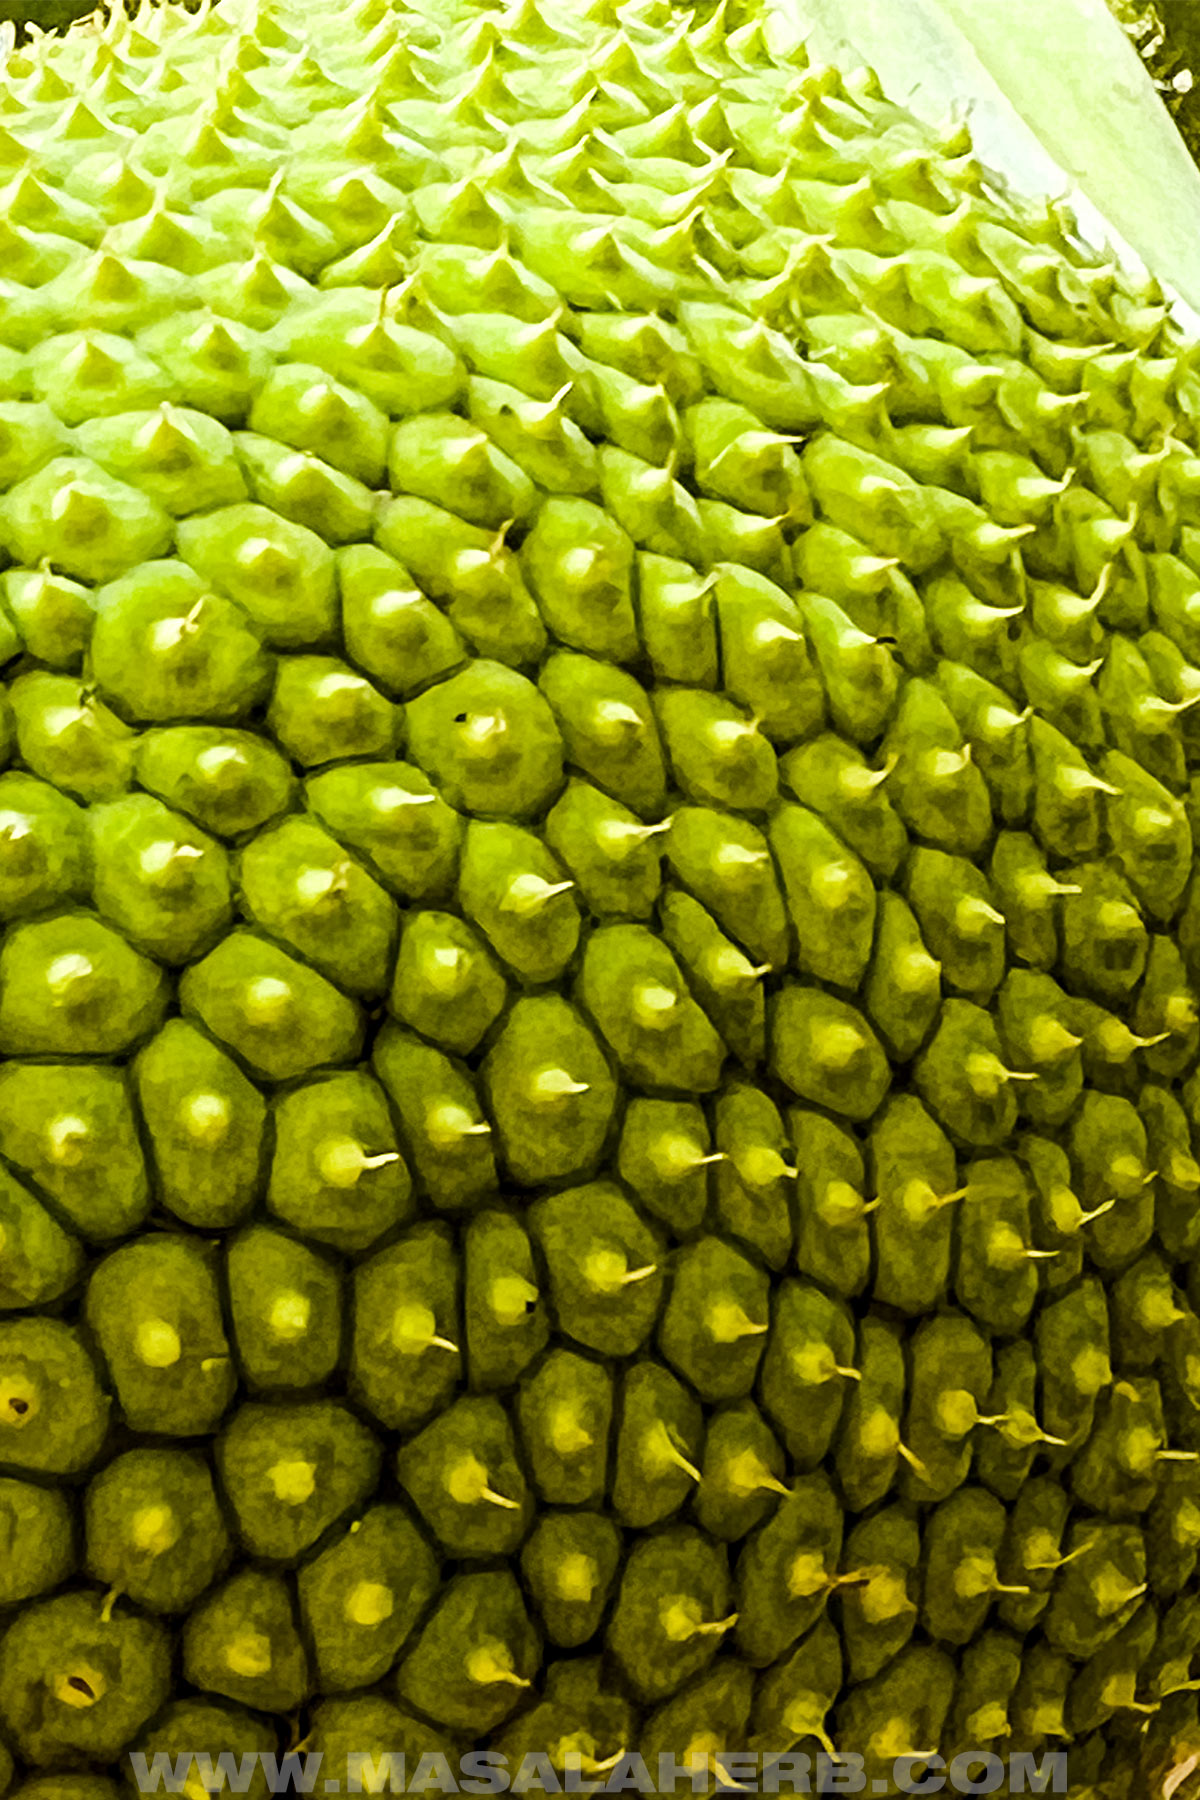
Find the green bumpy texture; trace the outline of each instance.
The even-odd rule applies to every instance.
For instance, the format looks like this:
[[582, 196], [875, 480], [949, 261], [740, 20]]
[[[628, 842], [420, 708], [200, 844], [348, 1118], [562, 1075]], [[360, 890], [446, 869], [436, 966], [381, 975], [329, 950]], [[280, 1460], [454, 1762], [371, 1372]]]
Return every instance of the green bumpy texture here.
[[0, 84], [0, 1790], [40, 1795], [132, 1793], [129, 1753], [319, 1750], [345, 1788], [355, 1756], [494, 1748], [615, 1779], [632, 1753], [759, 1754], [857, 1752], [881, 1794], [898, 1756], [1068, 1748], [1079, 1800], [1141, 1796], [1200, 1747], [1200, 1001], [1200, 878], [1200, 360], [1155, 288], [1084, 245], [1065, 206], [1013, 195], [956, 124], [938, 132], [883, 95], [872, 73], [823, 70], [771, 19], [649, 0], [403, 6], [388, 0], [226, 0], [220, 8], [123, 10], [8, 54]]

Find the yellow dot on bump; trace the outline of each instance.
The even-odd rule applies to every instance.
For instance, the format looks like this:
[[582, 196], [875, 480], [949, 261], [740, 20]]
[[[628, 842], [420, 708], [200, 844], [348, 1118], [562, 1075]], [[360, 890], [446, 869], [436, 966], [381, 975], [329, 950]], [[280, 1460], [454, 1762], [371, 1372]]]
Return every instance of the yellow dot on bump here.
[[787, 1570], [785, 1586], [788, 1593], [793, 1599], [810, 1598], [829, 1585], [824, 1560], [820, 1553], [801, 1551], [792, 1558]]
[[306, 1295], [289, 1290], [277, 1294], [272, 1302], [268, 1318], [269, 1328], [276, 1338], [286, 1342], [296, 1341], [307, 1330], [311, 1317], [311, 1302]]
[[194, 1143], [211, 1147], [223, 1141], [227, 1132], [231, 1116], [230, 1104], [224, 1096], [213, 1092], [199, 1091], [186, 1097], [180, 1108], [180, 1119], [185, 1131]]
[[792, 1373], [798, 1381], [811, 1385], [822, 1385], [833, 1378], [836, 1372], [834, 1354], [830, 1346], [820, 1341], [809, 1341], [793, 1348], [789, 1353], [788, 1360]]
[[569, 1602], [587, 1604], [592, 1598], [599, 1580], [599, 1571], [595, 1560], [581, 1552], [563, 1558], [557, 1569], [557, 1587], [560, 1598]]
[[830, 910], [837, 910], [845, 901], [853, 886], [853, 870], [848, 863], [831, 859], [814, 872], [813, 881], [815, 897], [821, 905]]
[[620, 1251], [609, 1249], [598, 1249], [589, 1252], [583, 1260], [583, 1273], [588, 1286], [599, 1292], [615, 1292], [622, 1286], [628, 1270], [628, 1260]]
[[937, 1201], [938, 1197], [930, 1185], [924, 1178], [915, 1177], [907, 1182], [900, 1196], [900, 1203], [907, 1217], [915, 1223], [921, 1223], [933, 1212], [937, 1210]]
[[393, 785], [380, 784], [371, 790], [367, 799], [375, 811], [389, 815], [398, 813], [411, 806], [430, 804], [434, 802], [436, 796], [416, 793], [404, 788]]
[[659, 1621], [664, 1634], [671, 1643], [683, 1643], [696, 1636], [698, 1628], [702, 1621], [702, 1613], [699, 1601], [692, 1596], [664, 1601], [659, 1610]]
[[493, 1316], [500, 1325], [512, 1327], [522, 1323], [527, 1319], [530, 1309], [537, 1304], [539, 1298], [538, 1289], [522, 1276], [511, 1274], [498, 1276], [491, 1285], [489, 1298]]
[[389, 620], [409, 610], [423, 598], [414, 590], [393, 589], [377, 594], [370, 603], [370, 611], [377, 620]]
[[290, 1008], [293, 996], [291, 987], [286, 981], [262, 975], [247, 984], [244, 995], [244, 1009], [247, 1020], [252, 1026], [265, 1027], [277, 1026], [282, 1023]]
[[973, 1395], [966, 1389], [947, 1389], [939, 1396], [935, 1408], [936, 1423], [944, 1435], [951, 1438], [965, 1437], [978, 1421], [978, 1408]]
[[422, 972], [427, 983], [441, 994], [452, 995], [463, 986], [465, 978], [469, 975], [471, 958], [461, 947], [447, 945], [432, 947], [424, 956]]
[[674, 1022], [679, 1004], [679, 995], [667, 986], [656, 983], [644, 983], [635, 990], [631, 1000], [631, 1011], [635, 1022], [639, 1027], [649, 1030], [662, 1029]]
[[861, 1605], [864, 1617], [869, 1624], [882, 1624], [897, 1617], [912, 1607], [908, 1597], [906, 1580], [902, 1573], [883, 1567], [872, 1577], [861, 1591]]
[[144, 1320], [138, 1325], [135, 1335], [135, 1348], [138, 1359], [148, 1367], [160, 1369], [169, 1368], [179, 1361], [183, 1349], [178, 1333], [168, 1321], [158, 1318]]
[[362, 1627], [374, 1627], [386, 1621], [394, 1612], [395, 1600], [392, 1590], [382, 1583], [365, 1581], [357, 1584], [348, 1595], [344, 1609], [347, 1622]]
[[188, 635], [186, 614], [156, 621], [149, 634], [150, 650], [155, 654], [163, 654], [176, 648]]
[[600, 558], [600, 553], [592, 546], [578, 546], [565, 552], [561, 560], [562, 573], [573, 583], [588, 579]]
[[570, 1402], [561, 1402], [551, 1413], [548, 1424], [548, 1436], [550, 1444], [556, 1454], [562, 1457], [580, 1455], [594, 1444], [594, 1438], [581, 1421], [575, 1407]]
[[534, 1104], [545, 1106], [559, 1106], [563, 1102], [588, 1091], [588, 1084], [577, 1082], [565, 1068], [547, 1067], [530, 1074], [528, 1086], [529, 1097]]
[[896, 1454], [899, 1442], [899, 1428], [896, 1421], [883, 1406], [876, 1406], [862, 1420], [858, 1436], [860, 1453], [870, 1460], [880, 1460]]
[[266, 1474], [276, 1499], [284, 1505], [294, 1506], [303, 1504], [312, 1497], [316, 1486], [316, 1465], [307, 1461], [298, 1459], [275, 1464]]
[[427, 1348], [436, 1332], [436, 1321], [432, 1310], [421, 1303], [405, 1303], [396, 1308], [393, 1314], [391, 1333], [392, 1344], [403, 1354], [417, 1354]]
[[1200, 1507], [1190, 1500], [1185, 1500], [1180, 1506], [1172, 1522], [1171, 1534], [1175, 1542], [1190, 1548], [1200, 1543]]
[[60, 706], [47, 708], [42, 716], [43, 729], [49, 737], [60, 737], [71, 731], [76, 727], [90, 723], [89, 713], [84, 706]]
[[447, 1492], [456, 1503], [469, 1505], [478, 1503], [488, 1485], [488, 1470], [473, 1454], [469, 1453], [463, 1457], [447, 1472], [445, 1484]]
[[1110, 1361], [1104, 1350], [1096, 1346], [1083, 1348], [1072, 1360], [1069, 1367], [1070, 1376], [1077, 1391], [1085, 1395], [1096, 1396], [1111, 1381], [1112, 1373]]
[[136, 1549], [147, 1554], [160, 1555], [172, 1548], [179, 1540], [180, 1531], [178, 1522], [170, 1507], [163, 1505], [144, 1507], [135, 1512], [131, 1520], [130, 1539]]
[[356, 696], [368, 689], [368, 683], [361, 677], [346, 673], [334, 672], [323, 677], [316, 683], [313, 691], [319, 700], [328, 700], [352, 695]]
[[893, 1761], [901, 1755], [909, 1754], [908, 1747], [911, 1741], [911, 1724], [906, 1718], [896, 1717], [889, 1720], [869, 1738], [868, 1745], [872, 1755], [882, 1761]]
[[364, 1170], [364, 1149], [358, 1141], [349, 1137], [328, 1140], [319, 1147], [316, 1154], [317, 1165], [322, 1180], [331, 1186], [348, 1188], [356, 1185]]
[[83, 1160], [90, 1132], [86, 1120], [77, 1115], [64, 1114], [50, 1121], [46, 1129], [48, 1154], [53, 1162], [64, 1167], [75, 1167]]
[[487, 1124], [475, 1122], [467, 1109], [453, 1102], [445, 1102], [429, 1108], [426, 1115], [426, 1134], [434, 1148], [448, 1150], [458, 1147], [463, 1139], [472, 1136], [488, 1134]]
[[472, 549], [456, 552], [452, 560], [454, 569], [464, 579], [490, 566], [492, 558], [487, 550]]
[[898, 955], [893, 966], [893, 976], [897, 985], [902, 991], [914, 993], [932, 989], [937, 985], [940, 977], [941, 964], [926, 951], [913, 949]]
[[459, 737], [467, 753], [478, 758], [491, 758], [503, 749], [509, 727], [506, 716], [501, 713], [472, 713], [459, 728]]
[[766, 1328], [756, 1325], [736, 1300], [715, 1298], [711, 1303], [705, 1316], [710, 1337], [718, 1344], [729, 1345], [735, 1343], [748, 1336], [757, 1334]]
[[862, 1195], [848, 1182], [839, 1179], [828, 1182], [818, 1208], [823, 1221], [830, 1224], [847, 1223], [855, 1221], [860, 1217], [864, 1204]]
[[306, 868], [300, 872], [295, 883], [296, 895], [301, 904], [307, 906], [315, 905], [333, 893], [338, 883], [337, 873], [331, 868], [320, 866]]
[[681, 1180], [713, 1159], [707, 1158], [703, 1147], [692, 1139], [682, 1134], [662, 1133], [651, 1147], [650, 1153], [657, 1173], [662, 1180]]
[[247, 761], [245, 754], [235, 746], [217, 745], [204, 750], [196, 757], [196, 768], [203, 778], [217, 782], [231, 772], [243, 768]]
[[713, 873], [730, 889], [744, 888], [759, 875], [769, 860], [767, 851], [747, 849], [743, 846], [731, 843], [719, 846], [714, 852], [712, 859]]
[[94, 966], [89, 958], [80, 953], [69, 953], [56, 958], [51, 962], [46, 971], [46, 983], [54, 999], [61, 1000], [68, 998], [77, 984], [86, 983], [94, 972]]
[[465, 1666], [468, 1677], [474, 1684], [484, 1686], [502, 1683], [515, 1687], [526, 1688], [530, 1686], [530, 1681], [516, 1674], [511, 1653], [503, 1643], [488, 1643], [480, 1646], [470, 1652], [465, 1660]]
[[1109, 1173], [1112, 1184], [1119, 1189], [1124, 1188], [1128, 1198], [1128, 1190], [1134, 1190], [1146, 1184], [1147, 1171], [1139, 1156], [1133, 1153], [1113, 1157], [1109, 1165]]
[[[182, 854], [188, 847], [182, 846], [172, 839], [160, 839], [146, 846], [138, 859], [141, 871], [147, 878], [162, 876], [178, 862]], [[184, 857], [185, 861], [195, 859]]]
[[1184, 1033], [1190, 1031], [1197, 1022], [1197, 1005], [1194, 997], [1189, 994], [1173, 994], [1166, 1000], [1163, 1010], [1163, 1024], [1169, 1033]]
[[847, 1069], [863, 1049], [865, 1042], [862, 1032], [851, 1023], [839, 1021], [828, 1021], [820, 1024], [813, 1033], [813, 1054], [827, 1068], [838, 1071]]
[[1135, 909], [1125, 902], [1119, 901], [1109, 901], [1101, 904], [1096, 916], [1096, 923], [1099, 934], [1116, 936], [1128, 933], [1135, 933], [1141, 929], [1141, 920]]
[[268, 1673], [272, 1666], [272, 1658], [270, 1640], [265, 1634], [245, 1630], [230, 1642], [225, 1651], [225, 1664], [234, 1674], [247, 1678], [259, 1677]]
[[795, 1170], [790, 1168], [778, 1151], [767, 1145], [752, 1145], [738, 1153], [734, 1159], [737, 1172], [743, 1181], [753, 1187], [764, 1187], [778, 1180], [794, 1176]]

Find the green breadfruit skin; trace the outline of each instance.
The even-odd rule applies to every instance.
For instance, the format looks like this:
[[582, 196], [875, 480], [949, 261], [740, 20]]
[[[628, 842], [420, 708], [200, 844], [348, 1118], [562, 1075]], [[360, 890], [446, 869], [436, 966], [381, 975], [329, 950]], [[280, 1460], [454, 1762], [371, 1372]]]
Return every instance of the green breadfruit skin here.
[[615, 1463], [611, 1486], [612, 1507], [620, 1521], [628, 1525], [643, 1528], [678, 1511], [696, 1481], [702, 1419], [696, 1400], [670, 1373], [651, 1361], [633, 1363], [626, 1373], [620, 1397], [620, 1420], [615, 1443]]
[[633, 1741], [638, 1714], [627, 1698], [617, 1691], [600, 1657], [578, 1657], [557, 1662], [546, 1680], [544, 1699], [520, 1713], [496, 1735], [497, 1746], [518, 1764], [524, 1755], [547, 1756], [552, 1769], [567, 1768], [566, 1758], [573, 1753], [581, 1773], [598, 1775], [615, 1765], [624, 1745]]
[[319, 1676], [325, 1688], [334, 1693], [368, 1685], [385, 1674], [437, 1587], [437, 1559], [401, 1507], [385, 1505], [371, 1508], [304, 1568], [297, 1582], [301, 1609], [313, 1642]]
[[185, 1451], [132, 1450], [115, 1459], [90, 1485], [85, 1500], [88, 1571], [152, 1612], [182, 1613], [208, 1588], [230, 1558], [231, 1544], [204, 1459]]
[[23, 1317], [0, 1322], [0, 1421], [4, 1464], [18, 1473], [65, 1474], [86, 1470], [99, 1454], [108, 1435], [113, 1401], [102, 1385], [98, 1366], [79, 1331], [58, 1320]]
[[537, 1665], [539, 1637], [526, 1612], [520, 1588], [508, 1571], [461, 1574], [445, 1584], [416, 1641], [400, 1663], [396, 1679], [397, 1697], [450, 1730], [478, 1736], [489, 1732], [514, 1710], [531, 1681], [529, 1671]]
[[522, 1550], [523, 1573], [549, 1640], [568, 1649], [587, 1642], [595, 1635], [609, 1599], [622, 1558], [623, 1542], [619, 1525], [611, 1519], [584, 1512], [546, 1512], [538, 1522]]
[[465, 1316], [469, 1378], [475, 1388], [504, 1388], [517, 1381], [545, 1347], [549, 1334], [549, 1323], [539, 1288], [531, 1243], [520, 1221], [502, 1213], [482, 1210], [470, 1223], [463, 1243]]
[[[436, 1793], [440, 1758], [452, 1765], [460, 1750], [453, 1738], [431, 1727], [375, 1691], [368, 1694], [331, 1698], [315, 1708], [308, 1742], [309, 1754], [321, 1756], [321, 1770], [330, 1771], [321, 1778], [339, 1782], [341, 1791], [369, 1791], [369, 1783], [390, 1780], [390, 1771], [403, 1757], [409, 1780], [409, 1791], [425, 1795]], [[426, 1777], [419, 1774], [426, 1757]]]
[[171, 1643], [162, 1626], [125, 1608], [108, 1618], [100, 1597], [92, 1592], [65, 1593], [27, 1609], [7, 1633], [0, 1649], [0, 1702], [19, 1751], [35, 1765], [59, 1762], [73, 1753], [104, 1763], [114, 1761], [137, 1730], [157, 1712], [171, 1690]]
[[107, 1067], [74, 1064], [8, 1064], [0, 1078], [0, 1135], [5, 1154], [44, 1191], [53, 1206], [73, 1229], [93, 1241], [109, 1241], [127, 1236], [143, 1223], [152, 1201], [135, 1112], [122, 1073]]
[[260, 1711], [285, 1711], [302, 1703], [310, 1688], [308, 1657], [295, 1620], [292, 1590], [283, 1576], [245, 1568], [210, 1590], [188, 1616], [182, 1639], [183, 1668], [187, 1679], [200, 1691], [226, 1698]]
[[8, 1175], [0, 1182], [0, 1230], [4, 1231], [0, 1260], [0, 1296], [5, 1307], [19, 1308], [57, 1299], [74, 1284], [83, 1267], [83, 1252], [77, 1240], [64, 1230], [29, 1190]]
[[102, 1354], [125, 1419], [134, 1429], [190, 1437], [213, 1431], [236, 1389], [236, 1376], [223, 1323], [214, 1260], [193, 1238], [149, 1235], [122, 1246], [96, 1266], [86, 1294], [86, 1320]]
[[345, 1408], [331, 1401], [296, 1407], [250, 1404], [235, 1413], [219, 1440], [216, 1453], [223, 1486], [236, 1515], [240, 1538], [260, 1556], [292, 1562], [311, 1547], [337, 1518], [360, 1504], [376, 1485], [380, 1456], [379, 1444], [367, 1427]]
[[148, 0], [0, 53], [0, 1790], [66, 1800], [133, 1791], [127, 1752], [261, 1755], [246, 1792], [268, 1792], [268, 1758], [321, 1753], [326, 1781], [436, 1791], [468, 1748], [534, 1758], [544, 1788], [666, 1750], [700, 1761], [748, 1746], [770, 1759], [854, 1750], [885, 1793], [897, 1756], [1062, 1749], [1089, 1800], [1157, 1792], [1198, 1736], [1200, 1193], [1200, 368], [1156, 285], [1087, 246], [1063, 202], [1019, 197], [978, 159], [966, 125], [923, 125], [862, 69], [822, 70], [775, 9], [552, 0], [413, 11], [399, 0], [226, 0], [192, 10]]
[[252, 1226], [228, 1240], [226, 1275], [234, 1335], [246, 1380], [257, 1387], [303, 1389], [316, 1386], [328, 1379], [340, 1360], [342, 1334], [342, 1299], [339, 1272], [331, 1260], [304, 1242], [265, 1226]]
[[245, 1758], [261, 1756], [265, 1761], [251, 1770], [247, 1792], [259, 1800], [270, 1791], [265, 1759], [275, 1753], [279, 1745], [273, 1726], [234, 1707], [210, 1700], [185, 1699], [169, 1704], [140, 1736], [131, 1755], [142, 1754], [149, 1769], [154, 1769], [156, 1754], [178, 1755], [175, 1746], [185, 1744], [192, 1759], [185, 1778], [195, 1784], [205, 1781], [207, 1757], [215, 1773], [220, 1767], [219, 1756], [232, 1754], [238, 1764]]
[[5, 1542], [8, 1559], [0, 1591], [6, 1606], [27, 1599], [54, 1587], [73, 1571], [76, 1563], [71, 1512], [65, 1496], [44, 1490], [27, 1481], [0, 1480], [0, 1534]]

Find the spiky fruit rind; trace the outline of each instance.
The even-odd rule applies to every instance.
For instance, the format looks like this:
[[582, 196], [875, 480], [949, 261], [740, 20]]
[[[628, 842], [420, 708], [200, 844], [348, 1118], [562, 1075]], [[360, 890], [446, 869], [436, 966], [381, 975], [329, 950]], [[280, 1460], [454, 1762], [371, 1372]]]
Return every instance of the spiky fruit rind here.
[[[1075, 1737], [1080, 1782], [1187, 1745], [1200, 1355], [1195, 1221], [1200, 890], [1192, 873], [1200, 650], [1196, 355], [1153, 288], [1086, 250], [1063, 207], [1021, 202], [975, 159], [968, 131], [924, 128], [862, 72], [822, 70], [770, 19], [540, 0], [432, 21], [381, 0], [335, 9], [223, 0], [220, 10], [122, 12], [5, 56], [0, 245], [0, 764], [0, 1462], [20, 1678], [0, 1699], [0, 1736], [64, 1787], [186, 1729], [246, 1749], [315, 1745], [349, 1785], [354, 1750], [525, 1746], [599, 1777], [635, 1747], [712, 1754], [727, 1739], [858, 1749], [885, 1784], [895, 1756]], [[97, 1690], [103, 1656], [158, 1615], [179, 1629], [184, 1700], [160, 1712], [159, 1653], [128, 1714]], [[86, 1670], [37, 1671], [62, 1601], [98, 1616]]]

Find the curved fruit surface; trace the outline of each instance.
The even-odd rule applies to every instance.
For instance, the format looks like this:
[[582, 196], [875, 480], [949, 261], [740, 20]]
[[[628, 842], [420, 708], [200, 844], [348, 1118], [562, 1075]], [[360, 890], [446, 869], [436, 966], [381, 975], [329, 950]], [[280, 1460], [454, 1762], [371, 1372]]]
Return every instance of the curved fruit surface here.
[[353, 1756], [492, 1748], [600, 1776], [630, 1752], [856, 1752], [885, 1792], [894, 1756], [1069, 1749], [1080, 1794], [1141, 1792], [1196, 1740], [1200, 1421], [1200, 888], [1192, 869], [1200, 758], [1200, 368], [1158, 293], [1087, 250], [1064, 207], [1008, 194], [961, 129], [931, 130], [857, 73], [825, 71], [735, 3], [675, 13], [661, 0], [407, 8], [380, 0], [224, 0], [219, 10], [143, 6], [11, 53], [0, 78], [0, 1521], [0, 1791], [98, 1796], [132, 1779], [125, 1753], [321, 1750], [326, 1781], [351, 1782]]

